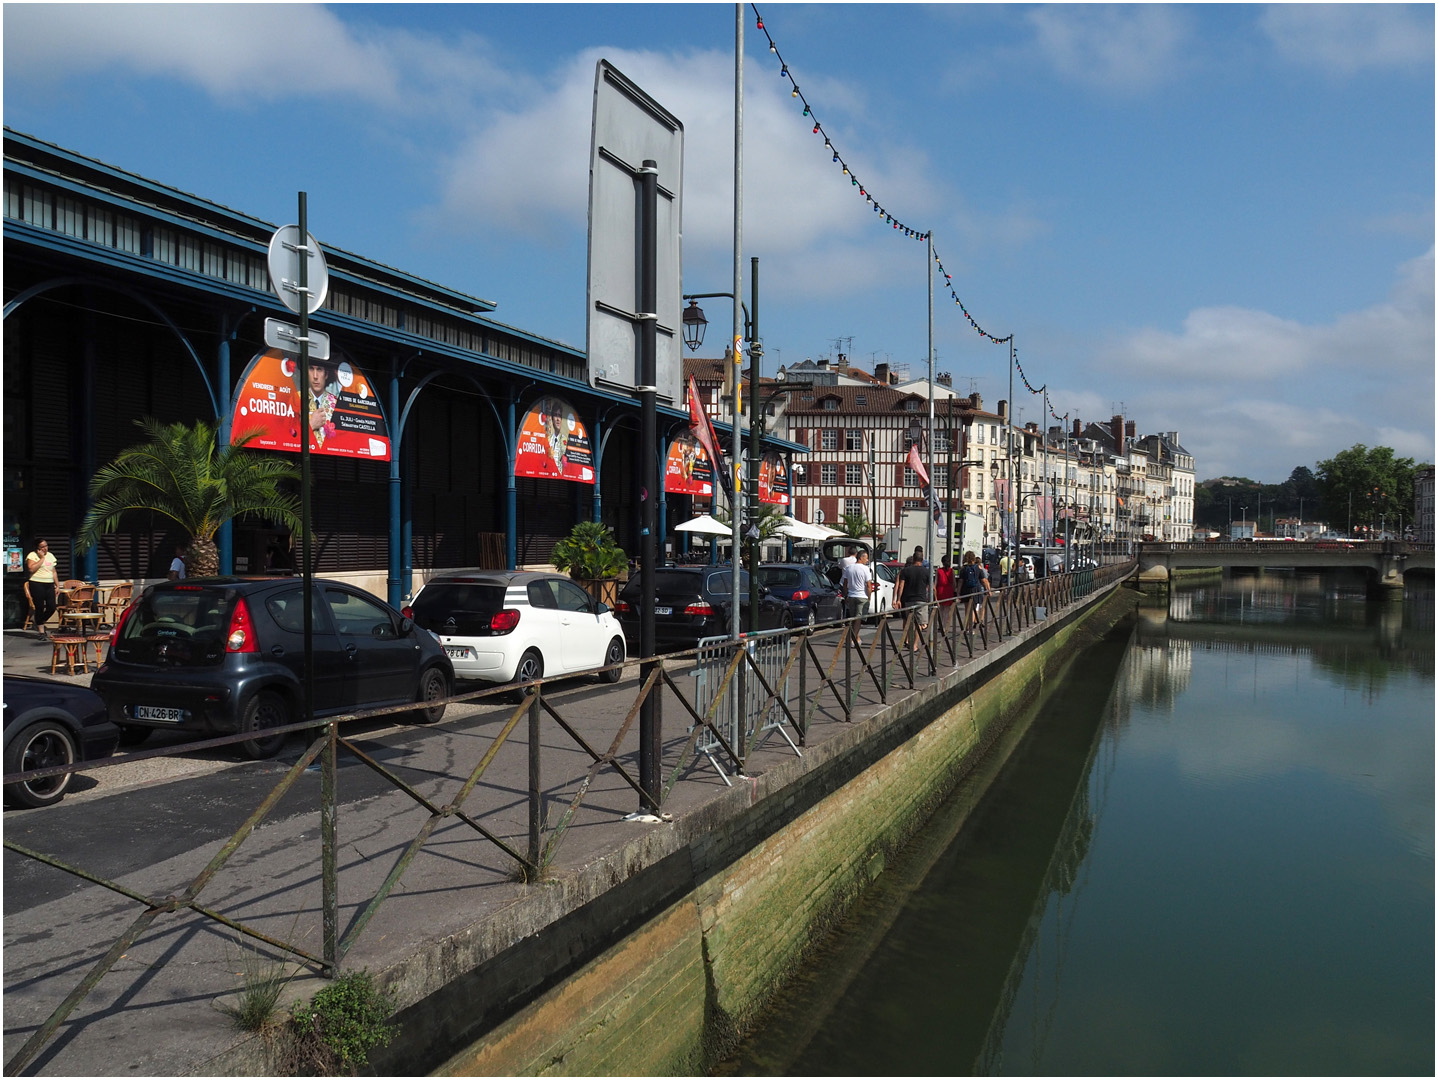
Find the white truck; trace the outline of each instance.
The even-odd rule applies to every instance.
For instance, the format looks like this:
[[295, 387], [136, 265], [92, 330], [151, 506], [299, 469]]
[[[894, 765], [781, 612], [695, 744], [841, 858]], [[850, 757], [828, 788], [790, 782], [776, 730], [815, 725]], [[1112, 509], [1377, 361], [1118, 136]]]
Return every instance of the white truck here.
[[[900, 561], [907, 560], [916, 547], [926, 547], [926, 556], [937, 559], [950, 550], [948, 537], [935, 531], [932, 542], [933, 552], [927, 552], [927, 524], [930, 519], [927, 510], [907, 509], [902, 511], [899, 528], [888, 530], [885, 537], [886, 548], [896, 552]], [[957, 513], [951, 514], [948, 524], [954, 530], [952, 542], [953, 564], [961, 564], [963, 551], [973, 550], [977, 553], [982, 552], [984, 531], [982, 514], [966, 512], [961, 516]]]

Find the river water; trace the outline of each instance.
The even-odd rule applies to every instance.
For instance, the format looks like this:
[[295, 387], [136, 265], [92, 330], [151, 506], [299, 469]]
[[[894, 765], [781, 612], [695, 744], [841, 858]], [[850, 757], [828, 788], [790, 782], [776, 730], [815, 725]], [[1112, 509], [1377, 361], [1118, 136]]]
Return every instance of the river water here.
[[1081, 655], [1034, 707], [1025, 735], [977, 808], [958, 793], [882, 876], [722, 1073], [811, 1075], [1018, 1074], [1433, 1075], [1434, 1063], [1434, 599], [1431, 584], [1398, 603], [1368, 602], [1358, 576], [1266, 573], [1174, 591]]

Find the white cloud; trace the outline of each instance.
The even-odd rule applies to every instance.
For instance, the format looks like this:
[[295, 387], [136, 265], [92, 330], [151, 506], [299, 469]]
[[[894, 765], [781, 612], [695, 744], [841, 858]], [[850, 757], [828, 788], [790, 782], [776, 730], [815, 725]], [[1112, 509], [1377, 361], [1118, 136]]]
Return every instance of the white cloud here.
[[1264, 312], [1235, 307], [1204, 308], [1191, 312], [1178, 333], [1147, 327], [1107, 344], [1102, 363], [1126, 384], [1129, 414], [1142, 419], [1145, 430], [1178, 429], [1187, 448], [1194, 452], [1202, 476], [1243, 473], [1269, 482], [1283, 479], [1297, 464], [1310, 464], [1356, 442], [1390, 446], [1403, 455], [1431, 461], [1434, 453], [1434, 254], [1431, 250], [1399, 267], [1388, 299], [1321, 325], [1307, 325]]
[[1267, 7], [1258, 21], [1281, 57], [1290, 62], [1324, 69], [1340, 75], [1350, 75], [1362, 70], [1426, 66], [1431, 72], [1434, 61], [1433, 7], [1427, 5], [1332, 4], [1283, 4]]
[[[567, 64], [550, 87], [526, 97], [521, 107], [489, 115], [462, 143], [444, 167], [443, 197], [430, 220], [478, 234], [493, 230], [557, 239], [584, 219], [587, 209], [588, 161], [595, 61], [602, 55], [677, 117], [685, 125], [684, 240], [686, 269], [719, 259], [733, 248], [733, 61], [730, 53], [717, 51], [669, 54], [611, 49], [589, 49]], [[744, 249], [773, 259], [765, 273], [766, 289], [783, 281], [789, 290], [834, 296], [883, 278], [901, 248], [874, 223], [875, 215], [798, 110], [779, 81], [748, 78], [744, 89]], [[938, 201], [922, 151], [900, 146], [876, 155], [878, 165], [851, 158], [843, 136], [850, 123], [841, 117], [823, 125], [855, 174], [892, 208], [903, 207], [918, 227]], [[835, 98], [817, 78], [807, 79], [817, 101]], [[857, 148], [871, 145], [868, 136], [854, 135], [848, 144]]]
[[228, 4], [54, 4], [7, 4], [4, 13], [6, 79], [44, 84], [109, 70], [180, 81], [200, 88], [215, 100], [230, 105], [298, 99], [327, 99], [404, 112], [449, 115], [472, 106], [475, 95], [524, 84], [526, 78], [503, 71], [483, 38], [465, 33], [442, 39], [362, 22], [364, 12], [351, 9], [348, 22], [323, 6], [282, 3]]
[[1037, 35], [1037, 46], [1057, 73], [1065, 78], [1097, 88], [1118, 91], [1142, 90], [1167, 81], [1183, 68], [1183, 46], [1188, 36], [1183, 18], [1177, 8], [1149, 5], [1116, 6], [1058, 5], [1034, 9], [1025, 16]]

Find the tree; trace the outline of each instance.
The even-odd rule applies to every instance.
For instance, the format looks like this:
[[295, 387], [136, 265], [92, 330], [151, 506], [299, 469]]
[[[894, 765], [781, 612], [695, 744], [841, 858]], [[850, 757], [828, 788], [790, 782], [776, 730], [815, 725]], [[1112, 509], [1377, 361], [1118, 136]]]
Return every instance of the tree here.
[[1316, 476], [1325, 504], [1332, 516], [1347, 515], [1351, 506], [1351, 520], [1375, 527], [1386, 517], [1396, 525], [1399, 515], [1412, 514], [1415, 465], [1413, 458], [1397, 458], [1391, 448], [1383, 446], [1370, 448], [1360, 443], [1338, 453], [1332, 458], [1318, 462]]
[[626, 553], [618, 544], [610, 528], [600, 522], [582, 521], [575, 525], [568, 536], [557, 543], [551, 555], [551, 564], [561, 571], [568, 571], [572, 576], [584, 579], [602, 579], [617, 576], [627, 568], [628, 562]]
[[145, 432], [148, 440], [121, 451], [112, 461], [97, 471], [90, 483], [91, 506], [77, 536], [77, 550], [82, 553], [99, 542], [103, 534], [115, 531], [124, 515], [133, 511], [148, 511], [173, 520], [188, 536], [190, 575], [207, 576], [218, 572], [218, 551], [213, 536], [226, 521], [253, 514], [284, 523], [298, 534], [300, 525], [298, 497], [281, 489], [282, 482], [298, 480], [300, 472], [282, 459], [245, 448], [260, 432], [248, 432], [226, 447], [218, 444], [217, 426], [198, 420], [192, 427], [181, 423], [165, 425], [149, 417], [135, 421]]
[[861, 513], [846, 513], [840, 518], [839, 526], [845, 536], [856, 538], [864, 538], [874, 533], [873, 527], [865, 515]]

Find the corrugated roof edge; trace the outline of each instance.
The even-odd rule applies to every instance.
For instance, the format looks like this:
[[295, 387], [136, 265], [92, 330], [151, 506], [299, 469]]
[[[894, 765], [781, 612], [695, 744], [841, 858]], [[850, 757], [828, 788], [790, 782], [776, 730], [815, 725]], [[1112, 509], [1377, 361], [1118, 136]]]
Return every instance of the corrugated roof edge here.
[[[136, 186], [199, 207], [209, 208], [258, 230], [271, 233], [279, 226], [216, 202], [148, 178], [6, 126], [4, 132], [7, 143], [12, 141]], [[327, 256], [333, 254], [359, 267], [365, 267], [410, 283], [456, 303], [461, 310], [467, 309], [474, 314], [496, 310], [498, 303], [467, 294], [339, 247], [327, 241], [324, 245]], [[502, 328], [511, 329], [500, 322]]]

